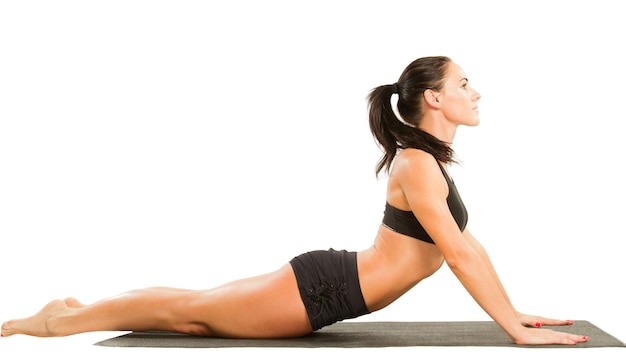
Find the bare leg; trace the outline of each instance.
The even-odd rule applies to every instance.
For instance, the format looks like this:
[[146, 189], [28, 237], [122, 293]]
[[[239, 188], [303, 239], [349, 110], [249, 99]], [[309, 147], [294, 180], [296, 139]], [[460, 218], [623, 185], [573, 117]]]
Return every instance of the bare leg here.
[[132, 291], [85, 306], [73, 298], [53, 301], [36, 314], [27, 318], [8, 321], [2, 325], [2, 335], [24, 334], [36, 336], [62, 336], [93, 331], [140, 331], [153, 330], [174, 331], [188, 334], [229, 337], [288, 337], [304, 335], [311, 332], [311, 327], [301, 300], [292, 267], [288, 264], [276, 271], [268, 274], [232, 282], [212, 289], [203, 291], [158, 287]]

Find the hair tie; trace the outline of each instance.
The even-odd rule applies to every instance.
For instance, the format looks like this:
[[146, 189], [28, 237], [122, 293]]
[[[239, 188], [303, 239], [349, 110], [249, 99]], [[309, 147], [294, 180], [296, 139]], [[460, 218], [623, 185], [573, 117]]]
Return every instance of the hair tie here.
[[393, 84], [392, 87], [393, 93], [399, 93], [399, 87], [397, 82]]

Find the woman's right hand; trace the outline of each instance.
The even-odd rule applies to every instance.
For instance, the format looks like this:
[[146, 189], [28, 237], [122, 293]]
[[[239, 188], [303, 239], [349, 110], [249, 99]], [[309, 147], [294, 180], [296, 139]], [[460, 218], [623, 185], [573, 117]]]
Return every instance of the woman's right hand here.
[[550, 329], [534, 328], [523, 327], [516, 333], [516, 337], [512, 337], [516, 344], [525, 345], [533, 345], [556, 344], [572, 345], [588, 341], [588, 337], [586, 336], [577, 335], [568, 333], [555, 331]]

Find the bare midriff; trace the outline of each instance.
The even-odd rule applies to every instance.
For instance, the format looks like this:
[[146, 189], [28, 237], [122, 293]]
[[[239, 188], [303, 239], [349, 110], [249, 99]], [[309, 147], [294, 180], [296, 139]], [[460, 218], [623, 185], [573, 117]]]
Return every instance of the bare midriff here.
[[374, 312], [390, 304], [422, 280], [436, 272], [443, 262], [443, 257], [436, 246], [393, 231], [381, 224], [374, 243], [370, 248], [358, 253], [357, 260], [360, 284], [364, 299], [370, 312]]

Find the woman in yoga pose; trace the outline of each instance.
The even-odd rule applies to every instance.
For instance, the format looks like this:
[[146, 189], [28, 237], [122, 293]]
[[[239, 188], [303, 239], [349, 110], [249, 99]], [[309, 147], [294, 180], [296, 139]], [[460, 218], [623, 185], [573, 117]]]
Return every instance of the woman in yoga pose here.
[[[515, 342], [521, 344], [573, 344], [586, 341], [588, 337], [537, 328], [546, 325], [570, 325], [572, 321], [550, 319], [523, 314], [515, 310], [484, 249], [467, 229], [467, 211], [447, 171], [447, 165], [454, 162], [451, 146], [459, 125], [475, 126], [479, 123], [477, 102], [481, 97], [470, 85], [462, 69], [447, 57], [424, 57], [409, 64], [396, 83], [375, 88], [369, 95], [369, 120], [372, 133], [384, 151], [375, 173], [389, 172], [385, 215], [372, 246], [359, 252], [327, 250], [311, 252], [298, 256], [274, 272], [233, 282], [207, 290], [193, 290], [159, 287], [135, 290], [85, 306], [74, 298], [52, 301], [36, 314], [26, 318], [7, 321], [2, 326], [2, 336], [21, 334], [37, 336], [63, 336], [92, 331], [132, 330], [137, 331], [154, 330], [173, 331], [196, 335], [228, 337], [291, 337], [304, 335], [340, 320], [356, 317], [384, 308], [440, 268], [444, 261], [476, 301]], [[392, 109], [392, 95], [397, 95], [397, 117]]]

